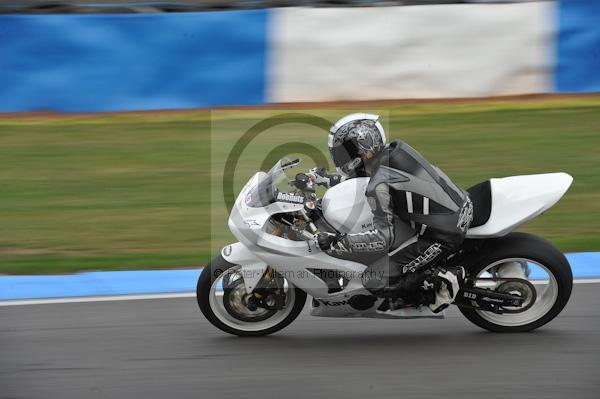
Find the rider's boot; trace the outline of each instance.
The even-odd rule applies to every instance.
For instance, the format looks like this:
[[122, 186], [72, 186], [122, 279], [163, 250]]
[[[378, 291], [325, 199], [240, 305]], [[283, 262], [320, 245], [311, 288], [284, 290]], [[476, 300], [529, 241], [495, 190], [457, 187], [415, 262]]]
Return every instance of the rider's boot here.
[[429, 304], [429, 308], [435, 313], [440, 312], [449, 306], [455, 299], [465, 278], [465, 271], [463, 267], [446, 267], [448, 268], [434, 270], [432, 276], [424, 280], [422, 287], [424, 291], [434, 290], [435, 294], [433, 302]]

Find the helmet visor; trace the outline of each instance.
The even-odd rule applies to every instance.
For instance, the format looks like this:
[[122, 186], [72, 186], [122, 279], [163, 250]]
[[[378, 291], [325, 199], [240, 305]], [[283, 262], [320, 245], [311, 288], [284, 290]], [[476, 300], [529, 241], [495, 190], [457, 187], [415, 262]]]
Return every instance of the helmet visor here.
[[331, 153], [332, 159], [336, 167], [340, 168], [352, 161], [356, 158], [361, 156], [355, 142], [352, 140], [344, 140], [343, 142], [336, 145], [331, 148]]

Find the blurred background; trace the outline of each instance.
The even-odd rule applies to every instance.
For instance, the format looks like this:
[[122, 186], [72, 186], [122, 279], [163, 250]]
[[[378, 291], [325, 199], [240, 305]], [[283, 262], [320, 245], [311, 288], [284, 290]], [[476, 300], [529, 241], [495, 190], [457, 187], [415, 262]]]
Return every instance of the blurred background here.
[[[600, 248], [600, 0], [498, 1], [404, 0], [0, 0], [0, 398], [245, 398], [249, 396], [297, 398], [545, 398], [597, 398], [600, 387], [600, 307], [598, 303]], [[195, 290], [200, 268], [234, 238], [227, 228], [227, 202], [253, 173], [289, 151], [302, 153], [304, 171], [312, 167], [309, 151], [328, 161], [326, 125], [350, 112], [378, 113], [391, 139], [403, 138], [464, 188], [494, 177], [564, 171], [575, 177], [572, 187], [556, 206], [521, 229], [547, 238], [568, 254], [577, 283], [565, 311], [548, 326], [529, 334], [490, 334], [469, 323], [453, 306], [442, 320], [317, 319], [305, 311], [284, 331], [268, 338], [236, 339], [215, 328], [197, 311]], [[260, 134], [248, 141], [245, 134], [258, 128]], [[235, 168], [227, 167], [227, 159], [238, 159]]]
[[[276, 113], [300, 112], [334, 121], [346, 113], [362, 110], [381, 114], [392, 138], [403, 138], [465, 187], [495, 176], [566, 171], [576, 178], [572, 189], [555, 208], [522, 229], [545, 236], [566, 252], [600, 250], [600, 94], [600, 17], [600, 1], [548, 1], [222, 1], [10, 0], [0, 1], [0, 274], [64, 273], [73, 271], [194, 267], [205, 263], [222, 245], [233, 240], [226, 227], [227, 211], [223, 201], [214, 201], [211, 194], [220, 181], [227, 149], [247, 128]], [[275, 127], [240, 156], [235, 184], [238, 188], [260, 165], [268, 150], [284, 142], [308, 142], [326, 154], [326, 133], [313, 126], [293, 123]]]

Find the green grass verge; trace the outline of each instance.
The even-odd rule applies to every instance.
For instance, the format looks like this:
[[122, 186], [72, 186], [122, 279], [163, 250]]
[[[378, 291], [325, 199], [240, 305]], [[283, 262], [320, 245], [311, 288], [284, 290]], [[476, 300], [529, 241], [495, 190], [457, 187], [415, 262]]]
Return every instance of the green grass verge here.
[[[283, 111], [223, 110], [216, 112], [195, 112], [82, 116], [28, 116], [0, 120], [0, 273], [58, 273], [74, 271], [180, 267], [192, 267], [203, 264], [225, 243], [234, 240], [226, 228], [227, 213], [219, 193], [224, 164], [231, 147], [245, 130], [263, 118]], [[600, 98], [576, 98], [568, 100], [471, 102], [467, 104], [401, 104], [367, 110], [381, 113], [392, 138], [401, 137], [420, 151], [461, 185], [466, 187], [492, 177], [558, 171], [569, 172], [576, 180], [564, 199], [546, 214], [520, 229], [545, 236], [565, 251], [600, 250]], [[271, 149], [289, 142], [309, 143], [326, 153], [326, 133], [316, 128], [296, 123], [274, 127], [253, 141], [241, 155], [234, 179], [236, 190], [259, 167]], [[328, 109], [299, 111], [335, 120], [349, 110]], [[303, 168], [311, 167], [307, 159]]]

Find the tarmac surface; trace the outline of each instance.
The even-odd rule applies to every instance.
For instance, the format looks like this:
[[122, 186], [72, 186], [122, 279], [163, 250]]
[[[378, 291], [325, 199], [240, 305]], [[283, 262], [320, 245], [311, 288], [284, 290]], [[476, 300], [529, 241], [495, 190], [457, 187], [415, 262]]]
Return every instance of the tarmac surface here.
[[532, 333], [516, 334], [495, 334], [486, 332], [471, 324], [455, 309], [451, 309], [445, 320], [404, 320], [324, 319], [308, 316], [307, 310], [292, 324], [275, 335], [259, 338], [237, 338], [217, 330], [204, 319], [193, 298], [54, 304], [0, 307], [0, 398], [308, 398], [368, 397], [385, 398], [600, 398], [600, 284], [576, 284], [570, 303], [560, 316], [548, 325]]

